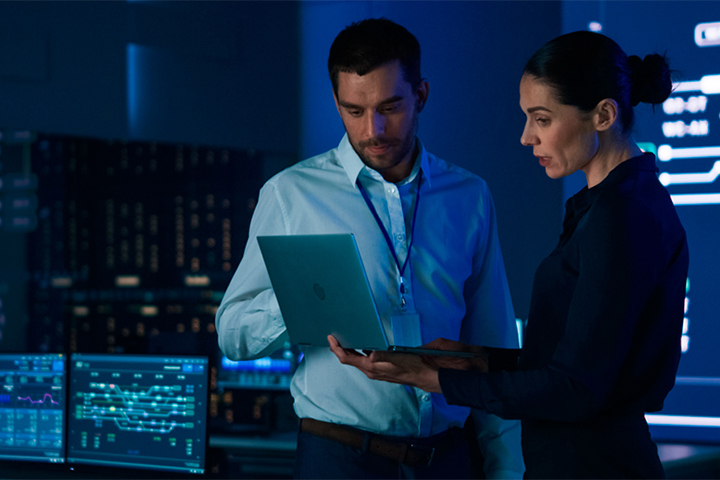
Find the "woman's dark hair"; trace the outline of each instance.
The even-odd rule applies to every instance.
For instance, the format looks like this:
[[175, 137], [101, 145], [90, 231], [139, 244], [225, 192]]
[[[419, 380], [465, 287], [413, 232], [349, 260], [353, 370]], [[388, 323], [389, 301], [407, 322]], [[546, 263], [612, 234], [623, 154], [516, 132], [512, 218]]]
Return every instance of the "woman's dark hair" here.
[[616, 101], [619, 107], [619, 115], [623, 133], [632, 130], [634, 119], [633, 107], [640, 103], [659, 104], [666, 100], [672, 91], [672, 83], [669, 66], [665, 57], [657, 54], [647, 55], [642, 61], [637, 55], [628, 57], [616, 42], [601, 34], [585, 31], [579, 31], [560, 36], [549, 42], [541, 48], [530, 58], [525, 67], [524, 73], [532, 76], [554, 88], [559, 102], [563, 104], [574, 106], [585, 112], [591, 111], [603, 99], [610, 98]]
[[338, 34], [330, 49], [328, 61], [328, 69], [334, 92], [337, 94], [339, 72], [355, 73], [362, 76], [382, 65], [399, 59], [403, 69], [405, 80], [415, 87], [421, 81], [420, 66], [420, 59], [421, 55], [419, 42], [407, 29], [385, 18], [378, 18], [365, 20], [351, 24]]

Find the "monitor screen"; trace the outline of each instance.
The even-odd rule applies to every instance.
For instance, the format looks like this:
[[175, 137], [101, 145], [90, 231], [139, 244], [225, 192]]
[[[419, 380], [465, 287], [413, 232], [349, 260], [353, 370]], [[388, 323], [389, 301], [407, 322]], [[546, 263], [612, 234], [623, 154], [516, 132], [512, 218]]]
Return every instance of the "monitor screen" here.
[[15, 353], [13, 354], [0, 354], [0, 375], [2, 379], [2, 390], [0, 394], [0, 459], [60, 463], [65, 461], [64, 445], [66, 372], [65, 367], [65, 356], [61, 354], [37, 354]]
[[208, 358], [197, 356], [120, 355], [112, 354], [71, 354], [69, 370], [68, 464], [76, 464], [156, 470], [179, 473], [204, 473], [207, 438]]
[[269, 356], [254, 360], [234, 361], [222, 355], [220, 359], [220, 366], [218, 374], [218, 384], [220, 388], [241, 389], [253, 389], [286, 391], [290, 390], [290, 384], [295, 371], [303, 356], [298, 347], [286, 342], [283, 347]]

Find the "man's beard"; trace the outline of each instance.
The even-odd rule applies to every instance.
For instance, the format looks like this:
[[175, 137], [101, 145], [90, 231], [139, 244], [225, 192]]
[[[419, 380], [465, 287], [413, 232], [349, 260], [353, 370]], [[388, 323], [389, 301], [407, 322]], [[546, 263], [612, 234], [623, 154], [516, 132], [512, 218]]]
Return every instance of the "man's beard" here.
[[[414, 146], [418, 124], [417, 112], [412, 123], [412, 127], [407, 133], [404, 138], [390, 138], [381, 136], [357, 143], [357, 145], [353, 145], [354, 149], [363, 162], [368, 166], [376, 170], [391, 168], [402, 162], [407, 156], [412, 154], [412, 150]], [[367, 147], [383, 146], [388, 145], [392, 148], [388, 153], [392, 155], [391, 160], [376, 159], [364, 152]], [[392, 149], [397, 149], [393, 152]]]

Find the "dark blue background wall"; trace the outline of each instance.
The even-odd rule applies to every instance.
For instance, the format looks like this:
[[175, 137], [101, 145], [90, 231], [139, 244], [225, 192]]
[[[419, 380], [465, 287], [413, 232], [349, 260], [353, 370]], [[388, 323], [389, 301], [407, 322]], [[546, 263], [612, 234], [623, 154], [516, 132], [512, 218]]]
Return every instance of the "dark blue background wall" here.
[[429, 104], [421, 117], [420, 137], [431, 151], [485, 177], [493, 193], [499, 218], [500, 235], [517, 316], [526, 318], [532, 277], [537, 263], [551, 249], [560, 230], [562, 185], [547, 178], [529, 150], [518, 143], [525, 117], [518, 106], [518, 84], [524, 62], [535, 49], [561, 32], [561, 2], [544, 1], [340, 2], [117, 2], [0, 2], [0, 127], [96, 137], [204, 144], [261, 150], [266, 153], [266, 176], [298, 160], [336, 146], [344, 130], [333, 104], [326, 68], [327, 51], [335, 35], [351, 21], [384, 15], [402, 24], [416, 34], [423, 48], [423, 73], [431, 83]]

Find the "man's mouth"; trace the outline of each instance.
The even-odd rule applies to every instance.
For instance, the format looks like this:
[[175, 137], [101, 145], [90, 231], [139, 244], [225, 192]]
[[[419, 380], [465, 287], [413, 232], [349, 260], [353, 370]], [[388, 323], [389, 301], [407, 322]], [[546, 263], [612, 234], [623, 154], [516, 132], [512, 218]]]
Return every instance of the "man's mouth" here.
[[390, 150], [391, 146], [391, 144], [387, 143], [383, 143], [381, 144], [369, 146], [366, 147], [366, 152], [373, 155], [380, 155], [386, 153]]

